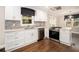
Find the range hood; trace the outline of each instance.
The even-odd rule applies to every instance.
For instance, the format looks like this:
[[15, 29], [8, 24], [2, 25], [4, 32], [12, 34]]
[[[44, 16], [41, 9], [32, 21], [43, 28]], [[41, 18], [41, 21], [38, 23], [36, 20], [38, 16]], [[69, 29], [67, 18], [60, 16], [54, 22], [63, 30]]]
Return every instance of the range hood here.
[[35, 16], [35, 10], [29, 8], [21, 7], [21, 14], [24, 16]]

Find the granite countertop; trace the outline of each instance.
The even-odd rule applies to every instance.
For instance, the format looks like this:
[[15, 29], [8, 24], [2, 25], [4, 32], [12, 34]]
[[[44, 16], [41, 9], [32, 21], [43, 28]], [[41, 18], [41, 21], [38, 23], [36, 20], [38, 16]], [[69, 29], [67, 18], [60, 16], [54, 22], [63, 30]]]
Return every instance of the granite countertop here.
[[25, 30], [23, 29], [8, 29], [6, 30], [5, 31], [5, 32], [9, 32], [18, 31]]
[[29, 28], [25, 27], [27, 28], [17, 28], [9, 29], [5, 29], [5, 32], [9, 32], [16, 31], [28, 30], [33, 29], [44, 28], [46, 27], [35, 27]]

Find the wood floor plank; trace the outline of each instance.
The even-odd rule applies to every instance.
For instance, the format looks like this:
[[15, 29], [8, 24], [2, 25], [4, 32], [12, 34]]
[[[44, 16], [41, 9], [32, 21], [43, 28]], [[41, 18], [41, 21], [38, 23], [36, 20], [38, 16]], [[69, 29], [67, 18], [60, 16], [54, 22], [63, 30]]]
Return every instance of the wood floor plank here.
[[48, 39], [44, 39], [40, 41], [27, 46], [20, 48], [15, 50], [14, 52], [78, 52], [76, 50], [71, 47], [67, 46], [52, 40]]

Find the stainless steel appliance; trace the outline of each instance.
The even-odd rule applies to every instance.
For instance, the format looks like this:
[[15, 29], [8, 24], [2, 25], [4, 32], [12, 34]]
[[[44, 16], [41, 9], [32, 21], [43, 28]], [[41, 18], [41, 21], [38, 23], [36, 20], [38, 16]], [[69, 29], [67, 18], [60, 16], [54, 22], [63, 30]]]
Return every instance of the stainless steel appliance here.
[[38, 31], [38, 41], [43, 40], [45, 35], [44, 34], [44, 28], [39, 28]]
[[51, 38], [57, 41], [59, 41], [59, 31], [61, 27], [51, 27], [49, 30], [49, 38]]

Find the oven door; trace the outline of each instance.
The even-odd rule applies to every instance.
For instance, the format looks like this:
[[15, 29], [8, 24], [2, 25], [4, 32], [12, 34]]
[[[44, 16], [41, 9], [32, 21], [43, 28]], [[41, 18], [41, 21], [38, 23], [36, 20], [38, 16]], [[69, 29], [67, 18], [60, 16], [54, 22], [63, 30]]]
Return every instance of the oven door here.
[[55, 31], [54, 31], [49, 30], [49, 37], [51, 38], [55, 38], [53, 39], [59, 40], [59, 32]]

